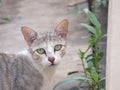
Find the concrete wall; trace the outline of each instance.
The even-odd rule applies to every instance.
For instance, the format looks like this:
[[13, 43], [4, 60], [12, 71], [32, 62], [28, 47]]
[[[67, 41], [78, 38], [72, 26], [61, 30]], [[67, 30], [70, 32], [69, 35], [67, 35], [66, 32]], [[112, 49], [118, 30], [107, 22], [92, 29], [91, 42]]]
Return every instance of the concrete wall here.
[[109, 14], [108, 18], [109, 16], [108, 23], [108, 34], [107, 49], [107, 72], [106, 77], [107, 75], [107, 81], [106, 90], [120, 90], [120, 0], [109, 0], [109, 12], [108, 16]]

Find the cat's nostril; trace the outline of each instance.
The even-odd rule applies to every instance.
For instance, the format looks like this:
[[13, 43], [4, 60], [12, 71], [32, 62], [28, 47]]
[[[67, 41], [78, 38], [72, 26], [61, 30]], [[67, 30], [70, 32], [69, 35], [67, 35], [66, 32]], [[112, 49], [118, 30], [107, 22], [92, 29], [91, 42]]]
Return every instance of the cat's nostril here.
[[48, 61], [49, 61], [53, 64], [54, 64], [55, 58], [53, 57], [48, 57]]

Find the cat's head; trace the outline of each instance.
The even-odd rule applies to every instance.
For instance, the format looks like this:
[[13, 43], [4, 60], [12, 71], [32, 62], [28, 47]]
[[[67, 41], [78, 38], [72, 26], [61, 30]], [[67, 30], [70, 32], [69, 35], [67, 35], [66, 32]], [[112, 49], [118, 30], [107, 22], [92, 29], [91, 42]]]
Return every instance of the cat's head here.
[[38, 64], [42, 64], [44, 66], [48, 66], [55, 65], [59, 63], [60, 63], [61, 60], [65, 53], [66, 44], [66, 40], [68, 31], [68, 20], [64, 19], [66, 20], [61, 21], [57, 26], [53, 32], [49, 32], [42, 34], [38, 34], [33, 30], [31, 28], [27, 27], [26, 26], [22, 27], [22, 31], [24, 38], [27, 43], [29, 47], [30, 52], [32, 56], [36, 63], [37, 62]]

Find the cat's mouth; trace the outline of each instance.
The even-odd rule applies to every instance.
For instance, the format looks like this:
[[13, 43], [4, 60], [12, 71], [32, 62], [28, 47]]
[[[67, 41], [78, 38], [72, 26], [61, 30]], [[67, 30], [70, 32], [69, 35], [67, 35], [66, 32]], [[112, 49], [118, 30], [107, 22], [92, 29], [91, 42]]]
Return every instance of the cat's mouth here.
[[55, 65], [56, 64], [52, 63], [51, 66]]
[[48, 67], [54, 67], [58, 65], [53, 63]]

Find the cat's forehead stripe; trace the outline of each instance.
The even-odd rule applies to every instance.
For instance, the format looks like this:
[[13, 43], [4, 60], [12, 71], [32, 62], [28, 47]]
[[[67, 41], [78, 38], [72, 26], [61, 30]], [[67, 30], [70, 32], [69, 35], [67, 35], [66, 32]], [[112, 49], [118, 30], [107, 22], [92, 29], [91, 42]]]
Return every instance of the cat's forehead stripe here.
[[51, 32], [46, 32], [48, 33], [42, 34], [39, 35], [39, 40], [41, 41], [45, 41], [43, 42], [48, 41], [52, 41], [60, 39], [56, 34]]
[[39, 33], [38, 40], [34, 43], [35, 45], [38, 44], [36, 45], [43, 43], [48, 43], [52, 41], [60, 41], [62, 39], [55, 34], [56, 33], [50, 32], [46, 32], [48, 33], [40, 34]]

